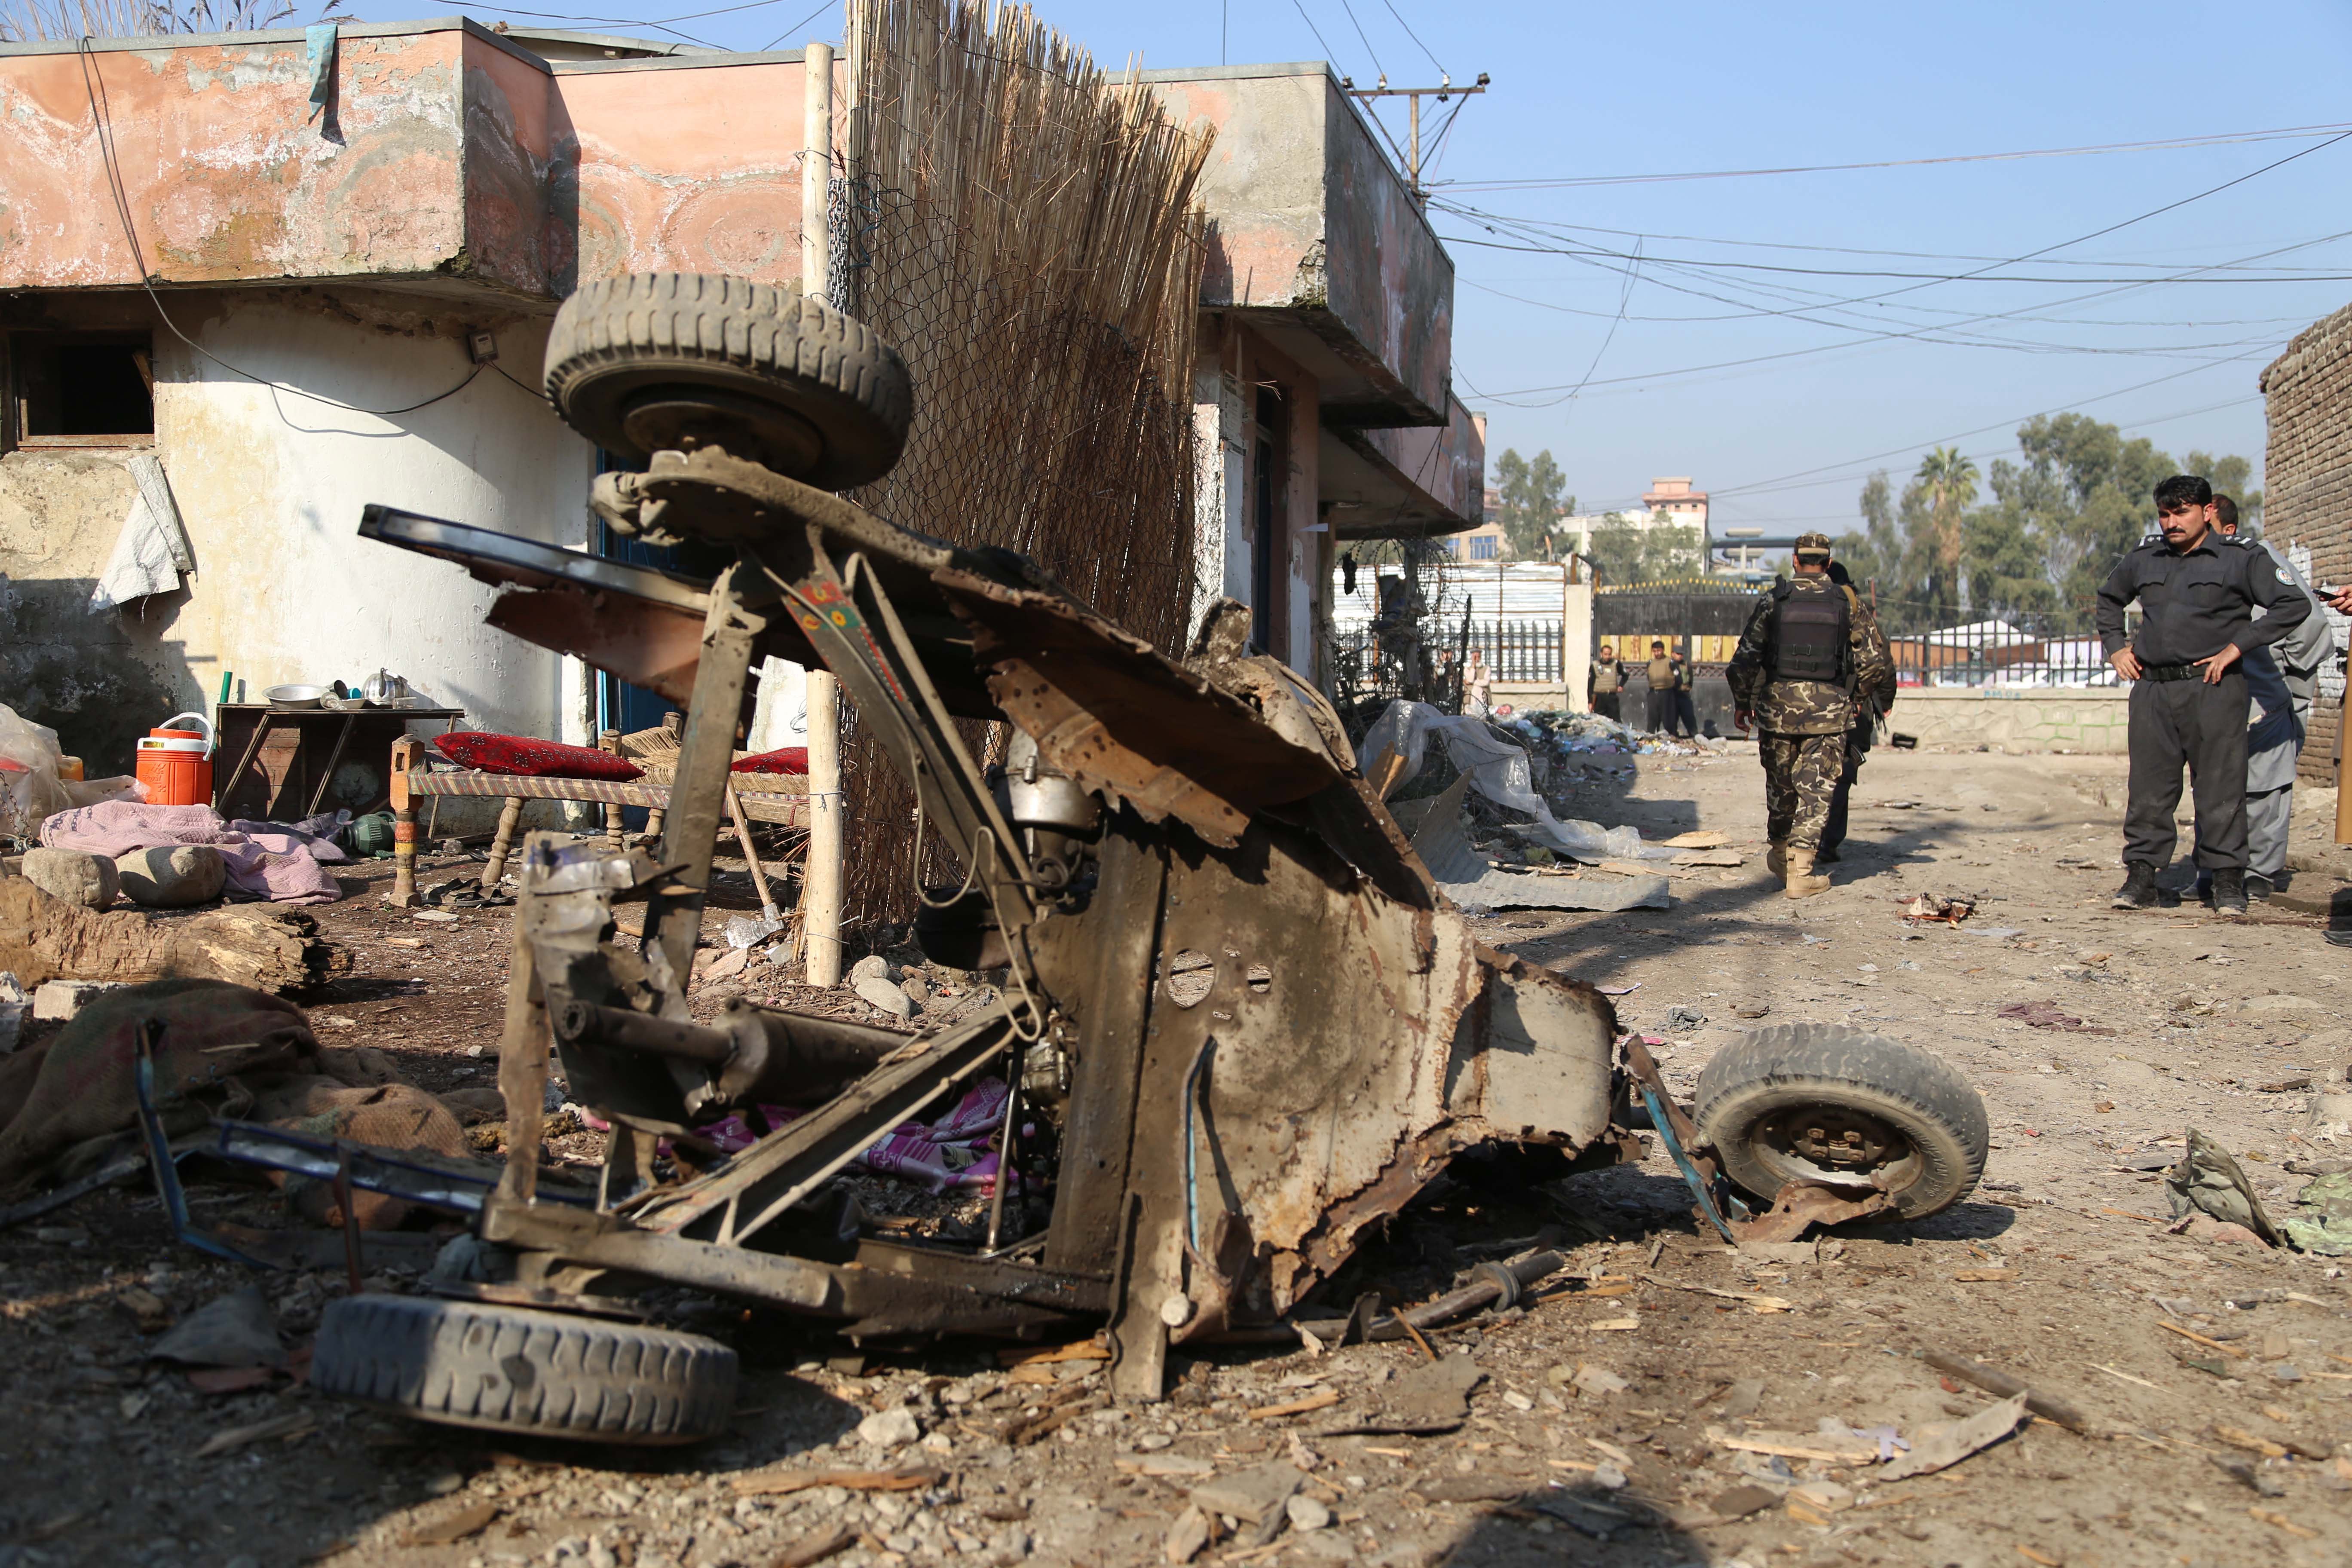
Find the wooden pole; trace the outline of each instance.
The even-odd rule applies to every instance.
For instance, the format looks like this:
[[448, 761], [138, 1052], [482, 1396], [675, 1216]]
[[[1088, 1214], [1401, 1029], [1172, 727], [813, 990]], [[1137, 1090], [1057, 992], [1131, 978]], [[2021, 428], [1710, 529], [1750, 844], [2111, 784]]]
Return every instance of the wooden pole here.
[[2347, 776], [2347, 760], [2352, 758], [2352, 746], [2347, 746], [2347, 742], [2352, 742], [2352, 682], [2347, 682], [2345, 703], [2339, 708], [2336, 782], [2338, 795], [2334, 838], [2338, 845], [2352, 844], [2352, 788], [2347, 788], [2352, 778]]
[[[842, 977], [841, 915], [845, 830], [840, 760], [840, 696], [837, 679], [828, 669], [812, 668], [806, 677], [809, 828], [801, 898], [805, 983], [817, 988], [837, 986]], [[813, 43], [807, 47], [802, 221], [802, 270], [804, 294], [828, 298], [830, 249], [829, 194], [833, 158], [834, 53], [829, 44]]]

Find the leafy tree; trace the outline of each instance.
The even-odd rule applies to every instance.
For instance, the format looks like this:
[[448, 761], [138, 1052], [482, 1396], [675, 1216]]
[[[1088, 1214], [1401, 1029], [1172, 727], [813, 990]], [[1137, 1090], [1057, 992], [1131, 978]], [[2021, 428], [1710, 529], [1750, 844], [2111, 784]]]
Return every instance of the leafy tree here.
[[1906, 566], [1907, 543], [1887, 474], [1881, 470], [1865, 481], [1858, 501], [1866, 528], [1843, 533], [1833, 542], [1833, 552], [1858, 586], [1874, 586], [1884, 604], [1907, 605], [1916, 595], [1916, 587]]
[[1609, 522], [1591, 531], [1591, 553], [1601, 583], [1611, 585], [1664, 580], [1696, 573], [1700, 536], [1696, 526], [1648, 525], [1623, 512], [1609, 513]]
[[2200, 450], [2189, 451], [2182, 471], [2205, 477], [2217, 493], [2229, 495], [2239, 503], [2241, 536], [2260, 538], [2263, 491], [2252, 486], [2252, 465], [2246, 458], [2232, 456], [2216, 458]]
[[2125, 438], [2119, 428], [2077, 413], [2030, 419], [2017, 430], [2021, 460], [1996, 460], [1984, 479], [1990, 499], [1978, 506], [1975, 467], [1952, 447], [1932, 451], [1898, 497], [1883, 471], [1866, 481], [1858, 499], [1865, 527], [1839, 539], [1836, 552], [1858, 581], [1875, 579], [1883, 616], [1892, 630], [1916, 630], [1987, 616], [2008, 618], [2059, 613], [2070, 620], [2086, 620], [2099, 584], [2120, 557], [2148, 535], [2154, 525], [2153, 487], [2176, 470], [2199, 473], [2240, 501], [2242, 516], [2258, 527], [2262, 497], [2252, 486], [2252, 464], [2244, 458], [2190, 453], [2185, 468], [2146, 438]]
[[1559, 518], [1575, 510], [1575, 498], [1567, 494], [1565, 478], [1548, 449], [1540, 451], [1531, 459], [1526, 458], [1507, 447], [1496, 461], [1494, 470], [1498, 496], [1498, 518], [1514, 559], [1549, 560], [1559, 553]]

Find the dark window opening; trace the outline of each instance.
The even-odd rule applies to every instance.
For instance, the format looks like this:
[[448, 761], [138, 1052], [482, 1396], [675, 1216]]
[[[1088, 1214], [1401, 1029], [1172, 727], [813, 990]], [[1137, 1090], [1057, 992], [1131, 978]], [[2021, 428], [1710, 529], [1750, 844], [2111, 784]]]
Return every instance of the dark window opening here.
[[1252, 650], [1260, 653], [1275, 652], [1273, 628], [1278, 614], [1277, 585], [1282, 578], [1276, 557], [1283, 532], [1277, 506], [1281, 489], [1277, 471], [1283, 465], [1280, 439], [1283, 419], [1282, 399], [1273, 389], [1260, 388], [1256, 395], [1253, 450], [1255, 487], [1252, 524]]
[[78, 438], [120, 439], [151, 437], [155, 430], [149, 338], [75, 334], [18, 334], [12, 342], [17, 433], [21, 440], [69, 443]]

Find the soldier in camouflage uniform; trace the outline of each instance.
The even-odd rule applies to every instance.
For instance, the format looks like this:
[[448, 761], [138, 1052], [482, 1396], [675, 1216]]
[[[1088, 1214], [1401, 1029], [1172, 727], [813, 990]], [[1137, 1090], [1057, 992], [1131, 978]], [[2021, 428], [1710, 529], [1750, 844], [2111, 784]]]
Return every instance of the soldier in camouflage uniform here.
[[1892, 685], [1891, 664], [1874, 616], [1859, 597], [1827, 575], [1832, 549], [1825, 534], [1809, 533], [1796, 541], [1793, 575], [1759, 598], [1726, 673], [1734, 700], [1736, 725], [1744, 731], [1755, 721], [1767, 780], [1769, 868], [1784, 877], [1786, 896], [1798, 899], [1828, 890], [1831, 879], [1815, 872], [1815, 860], [1838, 782], [1844, 770], [1846, 743], [1856, 712], [1855, 692]]

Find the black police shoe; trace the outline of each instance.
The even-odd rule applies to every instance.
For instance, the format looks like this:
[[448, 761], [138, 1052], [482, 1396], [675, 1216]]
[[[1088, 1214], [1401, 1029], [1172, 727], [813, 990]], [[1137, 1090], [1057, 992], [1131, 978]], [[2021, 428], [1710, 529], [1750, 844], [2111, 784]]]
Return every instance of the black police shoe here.
[[2128, 862], [2126, 881], [2111, 900], [2111, 908], [2125, 910], [2145, 910], [2157, 906], [2156, 868], [2147, 862]]
[[2268, 901], [2273, 896], [2274, 886], [2273, 879], [2262, 874], [2250, 871], [2245, 874], [2244, 889], [2247, 897], [2253, 901]]
[[2212, 874], [2211, 909], [2216, 916], [2242, 916], [2248, 912], [2246, 874], [2242, 868], [2215, 868]]
[[1835, 864], [1842, 859], [1836, 846], [1825, 846], [1816, 850], [1815, 858], [1816, 864]]

